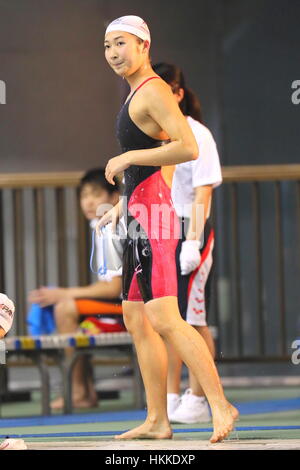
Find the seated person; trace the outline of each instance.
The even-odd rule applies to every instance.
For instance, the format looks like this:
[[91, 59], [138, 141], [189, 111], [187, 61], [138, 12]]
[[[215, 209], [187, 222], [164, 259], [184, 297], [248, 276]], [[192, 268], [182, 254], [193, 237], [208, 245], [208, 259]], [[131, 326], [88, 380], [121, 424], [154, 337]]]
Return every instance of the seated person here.
[[[90, 322], [85, 321], [82, 325], [89, 323], [93, 333], [108, 331], [125, 331], [122, 317], [121, 294], [121, 271], [109, 271], [104, 275], [99, 275], [99, 281], [85, 287], [50, 288], [42, 287], [29, 293], [29, 302], [38, 304], [42, 307], [54, 304], [54, 312], [58, 332], [62, 334], [78, 332], [79, 325], [82, 320], [82, 316], [101, 315], [100, 319], [95, 316]], [[114, 205], [119, 202], [120, 190], [118, 182], [114, 186], [107, 182], [103, 168], [89, 170], [80, 181], [80, 205], [84, 215], [90, 222], [91, 229], [95, 227], [97, 219], [96, 212], [99, 205], [104, 204], [110, 204]], [[97, 405], [97, 396], [91, 373], [87, 374], [91, 369], [85, 357], [79, 357], [73, 369], [72, 387], [73, 406], [79, 408], [88, 408]], [[52, 409], [60, 409], [64, 406], [63, 398], [59, 397], [51, 403]], [[98, 248], [99, 238], [95, 236], [98, 267], [100, 253]], [[69, 348], [65, 354], [73, 354], [73, 349]]]
[[0, 339], [4, 337], [7, 334], [11, 327], [13, 322], [14, 314], [15, 309], [14, 304], [5, 294], [1, 293], [0, 294]]

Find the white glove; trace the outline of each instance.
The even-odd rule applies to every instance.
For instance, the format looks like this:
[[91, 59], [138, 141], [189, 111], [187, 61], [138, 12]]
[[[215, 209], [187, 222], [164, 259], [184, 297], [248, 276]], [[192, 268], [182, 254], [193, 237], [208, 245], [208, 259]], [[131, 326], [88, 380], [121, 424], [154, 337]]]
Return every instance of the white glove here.
[[185, 240], [182, 244], [180, 255], [180, 261], [181, 275], [186, 275], [190, 273], [196, 269], [199, 265], [201, 261], [200, 246], [200, 240]]
[[0, 292], [0, 327], [7, 333], [10, 329], [12, 325], [15, 309], [14, 303], [4, 294]]

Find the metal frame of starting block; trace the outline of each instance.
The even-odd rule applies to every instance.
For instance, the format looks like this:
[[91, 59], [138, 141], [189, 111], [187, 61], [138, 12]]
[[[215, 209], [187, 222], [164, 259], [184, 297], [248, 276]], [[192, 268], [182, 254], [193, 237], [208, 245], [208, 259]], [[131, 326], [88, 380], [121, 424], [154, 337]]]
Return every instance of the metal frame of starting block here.
[[[140, 372], [135, 349], [130, 334], [126, 332], [116, 333], [104, 333], [96, 335], [71, 334], [27, 337], [28, 336], [12, 337], [5, 338], [6, 352], [7, 356], [20, 355], [30, 358], [37, 366], [40, 374], [42, 399], [41, 402], [43, 416], [51, 415], [50, 400], [50, 376], [46, 359], [51, 357], [59, 368], [61, 373], [63, 387], [64, 409], [64, 414], [71, 414], [73, 410], [72, 401], [72, 372], [75, 364], [78, 358], [86, 355], [91, 356], [97, 353], [102, 349], [112, 349], [129, 354], [132, 363], [134, 374], [134, 404], [137, 409], [144, 407], [144, 390], [143, 383]], [[71, 358], [68, 358], [65, 353], [65, 349], [73, 347], [75, 351]]]

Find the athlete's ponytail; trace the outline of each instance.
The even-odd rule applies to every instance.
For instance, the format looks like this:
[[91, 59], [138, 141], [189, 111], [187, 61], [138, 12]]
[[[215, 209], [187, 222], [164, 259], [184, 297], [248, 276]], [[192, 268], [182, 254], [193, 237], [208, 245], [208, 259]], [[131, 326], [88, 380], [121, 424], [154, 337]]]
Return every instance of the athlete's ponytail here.
[[183, 114], [187, 116], [190, 116], [201, 123], [203, 123], [203, 121], [200, 101], [193, 91], [188, 88], [184, 88], [184, 96], [183, 100], [179, 103], [180, 108]]
[[176, 93], [181, 87], [184, 91], [184, 96], [182, 100], [179, 104], [181, 110], [184, 115], [190, 116], [201, 123], [203, 123], [200, 101], [193, 91], [186, 87], [185, 83], [185, 79], [183, 73], [181, 69], [175, 65], [166, 63], [159, 63], [153, 66], [153, 70], [165, 81], [171, 86], [173, 92]]

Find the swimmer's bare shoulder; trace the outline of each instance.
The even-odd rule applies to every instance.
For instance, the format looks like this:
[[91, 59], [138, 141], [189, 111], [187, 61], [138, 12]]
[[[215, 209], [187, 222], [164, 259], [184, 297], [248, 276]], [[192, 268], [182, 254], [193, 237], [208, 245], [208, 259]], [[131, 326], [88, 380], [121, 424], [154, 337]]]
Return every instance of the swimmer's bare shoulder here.
[[143, 91], [143, 101], [146, 109], [149, 115], [153, 118], [153, 113], [164, 113], [168, 111], [172, 111], [176, 113], [181, 114], [178, 106], [175, 100], [172, 92], [169, 85], [163, 80], [158, 77], [159, 79], [149, 81], [142, 89]]
[[152, 118], [168, 135], [171, 141], [180, 140], [185, 142], [199, 151], [192, 131], [185, 117], [182, 113], [176, 101], [169, 85], [162, 80], [151, 80], [142, 88], [143, 92], [143, 103], [148, 116]]

